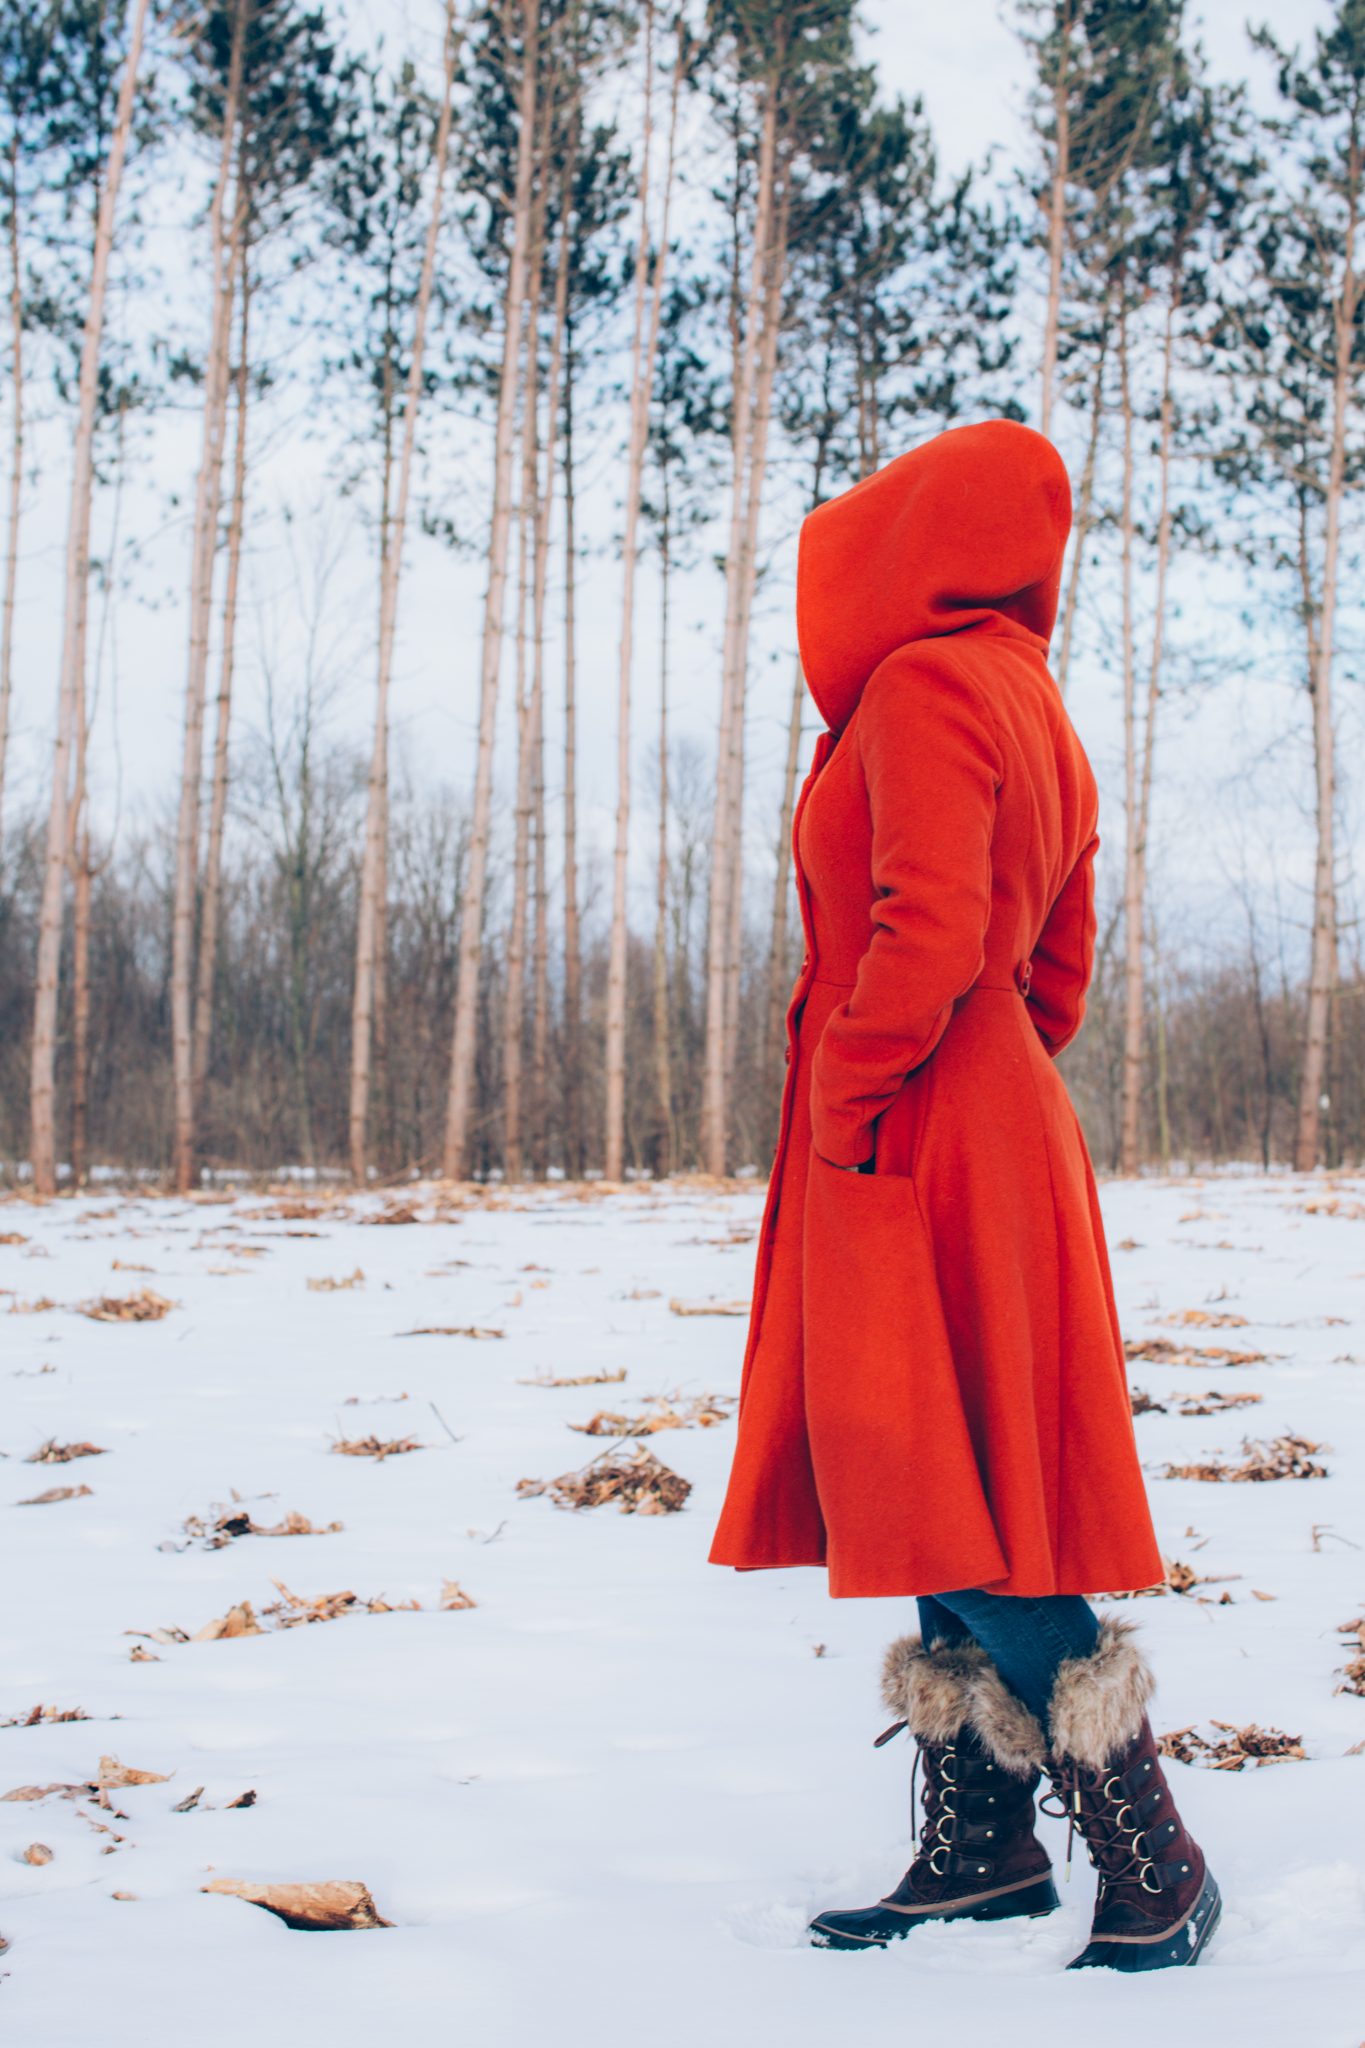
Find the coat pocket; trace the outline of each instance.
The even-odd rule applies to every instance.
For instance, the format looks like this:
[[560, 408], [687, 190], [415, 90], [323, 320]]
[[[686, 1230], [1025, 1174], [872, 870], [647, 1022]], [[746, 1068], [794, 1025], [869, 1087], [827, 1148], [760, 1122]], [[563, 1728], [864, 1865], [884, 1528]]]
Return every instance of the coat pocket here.
[[962, 1399], [937, 1284], [934, 1255], [913, 1181], [906, 1175], [844, 1172], [812, 1150], [803, 1226], [803, 1320], [806, 1414], [816, 1480], [827, 1531], [831, 1591], [837, 1595], [929, 1593], [998, 1583], [1007, 1573]]

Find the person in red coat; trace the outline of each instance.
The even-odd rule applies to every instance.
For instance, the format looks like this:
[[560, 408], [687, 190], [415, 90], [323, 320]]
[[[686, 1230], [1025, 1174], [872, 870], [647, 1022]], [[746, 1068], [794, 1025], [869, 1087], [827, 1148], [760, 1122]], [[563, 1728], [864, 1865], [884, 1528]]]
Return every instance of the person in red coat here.
[[757, 1262], [734, 1461], [711, 1561], [745, 1570], [823, 1564], [833, 1597], [919, 1597], [921, 1633], [892, 1644], [883, 1676], [886, 1704], [916, 1741], [926, 1812], [918, 1855], [898, 1888], [873, 1908], [819, 1914], [811, 1938], [831, 1948], [879, 1946], [930, 1918], [1038, 1915], [1057, 1905], [1048, 1858], [1034, 1832], [1034, 1795], [1045, 1773], [1100, 1873], [1094, 1927], [1077, 1965], [1137, 1970], [1195, 1962], [1221, 1911], [1217, 1886], [1176, 1811], [1146, 1714], [1151, 1676], [1126, 1624], [1098, 1621], [1083, 1595], [1145, 1588], [1164, 1579], [1134, 1441], [1123, 1351], [1091, 1161], [1055, 1058], [1080, 1029], [1093, 958], [1097, 785], [1046, 662], [1070, 520], [1068, 476], [1051, 443], [1022, 425], [999, 421], [948, 430], [814, 511], [801, 529], [797, 631], [807, 685], [825, 723], [793, 820], [795, 872], [807, 950], [787, 1009], [788, 1071]]

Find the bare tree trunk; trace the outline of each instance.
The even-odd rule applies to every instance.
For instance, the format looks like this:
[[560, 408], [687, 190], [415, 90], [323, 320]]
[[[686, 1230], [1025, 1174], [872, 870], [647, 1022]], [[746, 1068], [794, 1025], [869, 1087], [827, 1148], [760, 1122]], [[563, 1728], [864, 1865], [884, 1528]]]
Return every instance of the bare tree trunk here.
[[83, 334], [66, 545], [62, 660], [51, 795], [43, 868], [30, 1073], [31, 1161], [35, 1192], [46, 1197], [56, 1192], [54, 1089], [58, 984], [68, 832], [68, 785], [76, 721], [82, 693], [93, 481], [93, 454], [104, 309], [117, 203], [130, 131], [149, 0], [134, 0], [129, 41], [97, 216], [90, 291]]
[[1053, 90], [1054, 152], [1049, 194], [1048, 287], [1043, 345], [1040, 426], [1043, 435], [1051, 435], [1057, 369], [1063, 264], [1066, 238], [1068, 185], [1070, 170], [1069, 85], [1068, 66], [1072, 17], [1069, 5], [1059, 11], [1057, 26], [1063, 38], [1063, 52]]
[[13, 666], [13, 646], [23, 474], [24, 428], [24, 360], [23, 343], [24, 311], [18, 187], [19, 167], [18, 135], [11, 148], [9, 237], [12, 382], [9, 497], [3, 589], [0, 599], [0, 827], [3, 817]]
[[194, 503], [189, 608], [190, 623], [172, 923], [171, 1015], [174, 1100], [174, 1183], [179, 1192], [189, 1191], [195, 1175], [195, 1121], [192, 994], [195, 948], [200, 792], [211, 604], [216, 554], [229, 376], [230, 339], [241, 207], [234, 208], [231, 230], [224, 227], [239, 116], [246, 23], [250, 0], [235, 0], [228, 79], [223, 109], [221, 147], [209, 214], [212, 294], [211, 334], [206, 365], [201, 450]]
[[739, 673], [744, 606], [752, 412], [774, 195], [778, 91], [776, 77], [771, 73], [767, 82], [760, 144], [753, 263], [740, 343], [737, 353], [731, 430], [733, 463], [730, 523], [726, 562], [726, 615], [722, 659], [722, 694], [718, 742], [718, 773], [708, 906], [707, 998], [701, 1117], [701, 1160], [706, 1171], [719, 1178], [726, 1170], [728, 1129], [728, 975], [739, 801], [734, 775], [742, 744], [743, 711]]
[[667, 934], [669, 811], [668, 710], [670, 641], [671, 544], [668, 466], [661, 462], [660, 578], [661, 582], [660, 641], [659, 771], [656, 883], [656, 909], [653, 963], [653, 1035], [655, 1082], [660, 1131], [656, 1171], [661, 1179], [672, 1173], [675, 1154], [672, 1101], [672, 1073]]
[[1065, 695], [1068, 683], [1085, 551], [1093, 520], [1096, 463], [1103, 418], [1104, 375], [1107, 355], [1107, 322], [1097, 355], [1090, 413], [1089, 433], [1073, 530], [1071, 564], [1063, 615], [1063, 628], [1056, 674], [1060, 691]]
[[374, 733], [368, 783], [366, 832], [361, 875], [351, 1027], [351, 1061], [348, 1132], [351, 1174], [363, 1186], [368, 1172], [368, 1126], [372, 1041], [376, 1013], [387, 871], [389, 702], [402, 560], [410, 493], [418, 411], [423, 386], [425, 342], [441, 222], [452, 116], [453, 85], [461, 39], [455, 28], [454, 0], [446, 0], [442, 96], [433, 151], [433, 191], [414, 315], [414, 333], [405, 397], [396, 494], [381, 545], [381, 581]]
[[474, 1080], [479, 981], [482, 956], [484, 902], [491, 817], [493, 755], [511, 519], [511, 480], [514, 446], [519, 346], [529, 258], [539, 56], [540, 0], [522, 0], [524, 31], [513, 214], [513, 242], [509, 260], [502, 361], [495, 432], [494, 486], [482, 644], [479, 723], [468, 862], [462, 898], [456, 994], [442, 1167], [447, 1178], [458, 1178], [467, 1171]]
[[[727, 1093], [732, 1093], [738, 1050], [741, 999], [744, 907], [743, 827], [748, 653], [758, 568], [758, 548], [781, 314], [781, 298], [785, 272], [790, 193], [784, 185], [767, 256], [762, 340], [756, 382], [742, 593], [742, 612], [735, 689], [737, 714], [732, 729], [733, 754], [732, 775], [736, 813], [731, 851], [732, 877], [729, 898], [730, 921], [726, 963], [726, 1053]], [[877, 460], [876, 389], [873, 379], [870, 415], [873, 461]]]
[[546, 396], [544, 485], [537, 484], [533, 588], [532, 707], [533, 735], [533, 812], [535, 833], [532, 1064], [531, 1074], [533, 1171], [539, 1180], [547, 1175], [550, 1161], [548, 1086], [550, 1010], [549, 955], [549, 905], [545, 771], [544, 666], [551, 522], [555, 492], [556, 450], [568, 304], [568, 282], [571, 257], [570, 196], [577, 159], [579, 122], [576, 109], [561, 188], [561, 215]]
[[531, 596], [533, 534], [539, 478], [537, 367], [543, 204], [537, 205], [533, 242], [533, 282], [528, 291], [529, 310], [522, 401], [522, 480], [518, 519], [518, 577], [516, 597], [516, 779], [513, 823], [512, 910], [507, 950], [504, 1019], [504, 1172], [508, 1182], [522, 1179], [522, 1087], [530, 844], [534, 793], [533, 750], [533, 716], [527, 642], [527, 614]]
[[1334, 318], [1336, 355], [1333, 391], [1332, 431], [1326, 492], [1322, 592], [1315, 662], [1311, 671], [1316, 825], [1313, 914], [1308, 991], [1294, 1154], [1295, 1169], [1306, 1172], [1318, 1165], [1325, 1090], [1331, 1002], [1337, 979], [1338, 937], [1334, 847], [1335, 745], [1332, 687], [1335, 620], [1340, 572], [1340, 546], [1349, 403], [1360, 292], [1355, 267], [1359, 168], [1353, 155], [1351, 197], [1345, 246], [1345, 269]]
[[193, 1066], [196, 1128], [201, 1111], [211, 1052], [217, 956], [221, 914], [222, 871], [230, 772], [229, 742], [248, 465], [249, 326], [250, 287], [248, 242], [243, 222], [238, 245], [238, 358], [234, 375], [236, 412], [232, 486], [227, 539], [227, 558], [209, 822], [205, 853], [194, 1015]]
[[800, 758], [805, 689], [803, 670], [799, 654], [795, 661], [788, 727], [788, 738], [775, 857], [775, 871], [769, 949], [768, 982], [761, 1047], [761, 1069], [765, 1076], [779, 1041], [788, 986], [787, 963], [788, 897], [791, 875], [791, 842]]
[[577, 741], [576, 671], [576, 577], [575, 472], [573, 426], [573, 357], [572, 328], [566, 327], [563, 472], [565, 503], [563, 883], [564, 905], [564, 1077], [565, 1171], [571, 1179], [581, 1178], [585, 1169], [582, 1076], [582, 973], [581, 928], [578, 894], [576, 761]]
[[1134, 631], [1134, 416], [1131, 389], [1127, 310], [1125, 302], [1119, 312], [1120, 399], [1123, 436], [1123, 456], [1120, 516], [1121, 546], [1121, 604], [1125, 814], [1126, 830], [1124, 898], [1124, 1023], [1120, 1128], [1120, 1171], [1135, 1174], [1139, 1161], [1139, 1119], [1141, 1096], [1143, 1025], [1143, 928], [1142, 853], [1138, 790], [1138, 747]]
[[630, 800], [630, 726], [635, 590], [643, 468], [660, 327], [662, 294], [667, 255], [678, 103], [683, 66], [680, 58], [674, 70], [659, 243], [649, 287], [649, 175], [652, 138], [653, 6], [646, 0], [646, 84], [632, 366], [631, 412], [623, 541], [623, 588], [618, 687], [617, 814], [613, 869], [613, 899], [607, 992], [605, 1083], [606, 1089], [604, 1172], [608, 1180], [621, 1180], [624, 1168], [625, 1043], [627, 946], [627, 878]]

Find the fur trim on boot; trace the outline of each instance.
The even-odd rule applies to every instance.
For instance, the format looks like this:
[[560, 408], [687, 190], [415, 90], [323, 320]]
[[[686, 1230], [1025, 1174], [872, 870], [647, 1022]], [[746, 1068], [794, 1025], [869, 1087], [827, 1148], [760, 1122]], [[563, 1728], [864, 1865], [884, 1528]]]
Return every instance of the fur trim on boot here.
[[1058, 1670], [1051, 1699], [1050, 1721], [1054, 1752], [1092, 1770], [1102, 1770], [1130, 1747], [1141, 1729], [1154, 1685], [1152, 1674], [1133, 1637], [1133, 1623], [1108, 1618], [1101, 1624], [1099, 1640], [1092, 1654], [1064, 1661]]
[[927, 1649], [918, 1635], [908, 1635], [890, 1643], [884, 1657], [880, 1690], [885, 1707], [918, 1742], [936, 1745], [952, 1744], [968, 1719], [970, 1681], [989, 1664], [984, 1651], [973, 1643], [955, 1646], [940, 1642]]
[[968, 1715], [970, 1726], [985, 1750], [1005, 1772], [1021, 1777], [1032, 1777], [1042, 1770], [1048, 1745], [1042, 1727], [1025, 1703], [1007, 1686], [992, 1662], [986, 1658], [979, 1669], [973, 1672], [968, 1685]]

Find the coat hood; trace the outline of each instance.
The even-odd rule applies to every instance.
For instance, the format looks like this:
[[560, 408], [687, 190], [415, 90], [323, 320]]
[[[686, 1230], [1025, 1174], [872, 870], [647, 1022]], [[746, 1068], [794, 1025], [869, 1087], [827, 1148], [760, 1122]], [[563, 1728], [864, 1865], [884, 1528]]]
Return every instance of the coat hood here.
[[988, 623], [1034, 637], [1045, 651], [1055, 619], [1062, 561], [1070, 526], [1070, 488], [1064, 464], [1049, 440], [1021, 424], [999, 420], [950, 429], [900, 457], [808, 515], [801, 529], [797, 582], [797, 637], [808, 687], [828, 726], [837, 733], [848, 722], [869, 677], [882, 661], [906, 643]]

